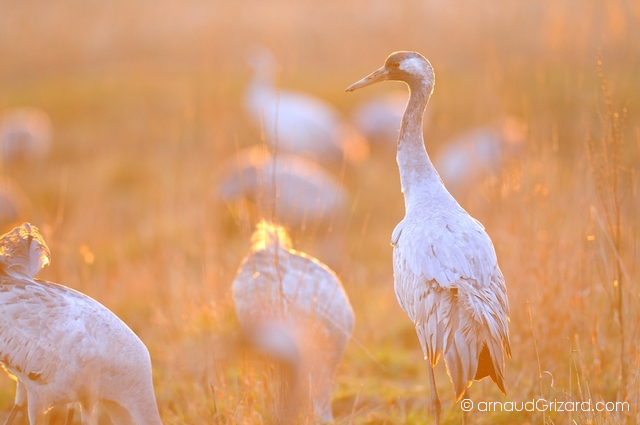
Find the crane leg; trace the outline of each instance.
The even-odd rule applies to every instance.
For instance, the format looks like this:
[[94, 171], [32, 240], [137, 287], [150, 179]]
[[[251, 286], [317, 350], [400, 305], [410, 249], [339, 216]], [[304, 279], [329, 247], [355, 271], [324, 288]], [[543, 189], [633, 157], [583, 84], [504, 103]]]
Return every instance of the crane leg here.
[[440, 425], [441, 402], [440, 401], [437, 392], [435, 377], [434, 372], [434, 368], [432, 364], [429, 364], [429, 377], [431, 389], [431, 410], [434, 420], [435, 425]]
[[9, 415], [4, 423], [4, 425], [11, 425], [13, 422], [15, 418], [17, 413], [20, 409], [22, 406], [17, 405], [19, 404], [14, 404], [9, 414]]
[[74, 417], [75, 413], [75, 409], [72, 407], [71, 407], [67, 409], [67, 414], [65, 422], [65, 425], [69, 425], [73, 424]]
[[[469, 423], [468, 420], [468, 411], [464, 410], [463, 409], [462, 416], [462, 425], [466, 425]], [[465, 391], [461, 399], [464, 400], [469, 398], [468, 395], [468, 390], [465, 389]]]
[[14, 404], [10, 413], [5, 422], [4, 425], [11, 425], [14, 421], [18, 412], [23, 408], [26, 403], [27, 399], [27, 394], [25, 386], [19, 381], [17, 381], [16, 394]]

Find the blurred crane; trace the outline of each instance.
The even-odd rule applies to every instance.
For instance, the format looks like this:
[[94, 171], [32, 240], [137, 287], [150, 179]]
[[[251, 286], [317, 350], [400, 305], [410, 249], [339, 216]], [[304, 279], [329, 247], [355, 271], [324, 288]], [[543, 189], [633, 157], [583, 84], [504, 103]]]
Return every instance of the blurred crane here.
[[479, 128], [460, 134], [444, 144], [443, 148], [434, 156], [434, 163], [446, 187], [456, 196], [463, 196], [471, 189], [478, 189], [477, 183], [485, 181], [485, 179], [498, 176], [510, 160], [517, 159], [521, 154], [526, 132], [526, 125], [517, 117], [507, 116], [493, 125]]
[[[270, 338], [257, 346], [281, 347], [268, 351], [285, 353], [281, 356], [295, 371], [295, 393], [308, 390], [316, 414], [323, 423], [332, 421], [331, 398], [333, 381], [337, 366], [344, 353], [354, 326], [354, 314], [345, 291], [334, 272], [314, 258], [292, 249], [290, 239], [282, 227], [263, 221], [258, 224], [251, 238], [252, 246], [250, 254], [243, 260], [233, 285], [233, 295], [236, 313], [243, 329], [249, 334], [265, 336], [271, 334]], [[285, 344], [288, 337], [295, 342], [296, 352], [290, 344]], [[263, 332], [266, 323], [273, 330], [268, 333]], [[285, 343], [276, 344], [277, 340]]]
[[320, 162], [339, 164], [345, 159], [358, 162], [368, 155], [368, 143], [356, 130], [343, 120], [338, 110], [325, 101], [305, 93], [276, 89], [277, 64], [271, 52], [263, 47], [254, 47], [247, 59], [254, 72], [254, 77], [246, 93], [245, 104], [247, 111], [257, 126], [264, 130], [267, 143], [279, 150], [305, 156]]
[[31, 203], [24, 191], [15, 181], [6, 177], [0, 177], [0, 231], [6, 231], [27, 219], [31, 211]]
[[394, 90], [379, 95], [358, 104], [351, 114], [352, 121], [360, 133], [364, 135], [367, 140], [373, 144], [384, 146], [391, 146], [395, 148], [398, 137], [398, 131], [405, 108], [406, 104], [406, 92], [402, 90]]
[[348, 87], [349, 92], [384, 80], [403, 81], [409, 86], [410, 96], [401, 125], [397, 151], [397, 157], [406, 212], [405, 216], [392, 233], [395, 291], [400, 305], [414, 322], [424, 355], [428, 361], [434, 420], [439, 425], [441, 407], [436, 388], [434, 369], [440, 355], [444, 354], [447, 370], [454, 387], [457, 401], [461, 398], [472, 381], [489, 376], [504, 394], [504, 355], [510, 356], [508, 329], [508, 304], [505, 284], [491, 240], [480, 223], [467, 214], [445, 188], [430, 160], [425, 148], [422, 130], [422, 117], [433, 89], [435, 79], [432, 65], [421, 55], [414, 52], [395, 52], [388, 57], [383, 67]]
[[217, 194], [222, 201], [229, 203], [247, 199], [256, 210], [256, 216], [265, 217], [280, 224], [297, 229], [302, 229], [307, 226], [330, 222], [332, 218], [338, 221], [342, 219], [347, 207], [348, 195], [346, 189], [330, 174], [320, 166], [311, 161], [293, 154], [285, 154], [271, 155], [263, 146], [256, 146], [241, 151], [222, 166], [221, 177], [217, 187]]
[[10, 108], [0, 113], [0, 144], [1, 154], [3, 161], [10, 163], [17, 161], [40, 159], [46, 157], [50, 150], [52, 137], [52, 125], [48, 114], [39, 108], [33, 107]]
[[15, 404], [6, 423], [10, 424], [18, 411], [27, 403], [29, 422], [33, 425], [43, 423], [45, 413], [53, 406], [81, 402], [83, 424], [95, 423], [92, 417], [95, 405], [100, 401], [115, 424], [161, 424], [153, 390], [149, 353], [140, 339], [115, 315], [96, 301], [72, 289], [54, 283], [33, 279], [39, 270], [50, 261], [49, 249], [35, 226], [25, 223], [0, 238], [0, 363], [18, 381]]

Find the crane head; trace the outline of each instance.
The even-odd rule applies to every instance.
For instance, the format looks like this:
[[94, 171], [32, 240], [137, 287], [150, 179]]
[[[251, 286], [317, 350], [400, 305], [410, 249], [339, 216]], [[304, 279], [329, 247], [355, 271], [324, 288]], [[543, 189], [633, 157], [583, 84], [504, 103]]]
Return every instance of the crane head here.
[[401, 51], [393, 53], [386, 59], [385, 63], [382, 67], [360, 80], [349, 86], [346, 91], [351, 91], [371, 85], [381, 81], [401, 81], [405, 82], [411, 86], [414, 83], [419, 83], [430, 88], [429, 91], [433, 88], [435, 78], [433, 69], [429, 61], [417, 52]]

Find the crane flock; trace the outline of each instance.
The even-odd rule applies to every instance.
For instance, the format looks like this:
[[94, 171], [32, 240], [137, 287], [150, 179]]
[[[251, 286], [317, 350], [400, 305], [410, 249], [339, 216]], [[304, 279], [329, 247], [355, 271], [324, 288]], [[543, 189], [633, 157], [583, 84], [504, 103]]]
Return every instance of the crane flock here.
[[[362, 158], [369, 148], [326, 102], [295, 92], [278, 91], [275, 87], [275, 60], [266, 49], [257, 49], [248, 57], [256, 75], [245, 95], [247, 110], [258, 126], [262, 126], [273, 153], [256, 146], [241, 152], [224, 167], [214, 196], [229, 203], [247, 197], [258, 211], [249, 253], [240, 265], [232, 285], [234, 306], [245, 343], [284, 368], [282, 384], [286, 391], [278, 410], [278, 423], [299, 423], [301, 409], [290, 407], [308, 404], [319, 422], [333, 422], [331, 399], [336, 370], [354, 330], [355, 316], [345, 289], [336, 274], [319, 260], [293, 248], [287, 228], [304, 229], [306, 220], [318, 221], [348, 208], [346, 188], [317, 162]], [[358, 113], [361, 128], [372, 123], [385, 139], [393, 136], [388, 124], [399, 126], [397, 158], [406, 214], [392, 232], [394, 285], [399, 304], [413, 322], [429, 369], [431, 409], [436, 424], [440, 423], [441, 406], [436, 387], [434, 368], [442, 355], [458, 401], [473, 381], [488, 377], [505, 393], [505, 357], [510, 357], [507, 291], [492, 242], [481, 223], [470, 216], [446, 189], [424, 146], [423, 117], [436, 80], [431, 64], [417, 52], [396, 52], [389, 56], [382, 67], [347, 88], [348, 92], [385, 80], [406, 82], [410, 97], [400, 120], [397, 94]], [[43, 424], [49, 408], [80, 403], [83, 424], [95, 424], [94, 409], [99, 402], [115, 424], [162, 424], [154, 393], [149, 352], [142, 341], [114, 314], [98, 302], [70, 288], [35, 278], [41, 268], [50, 262], [50, 250], [36, 227], [26, 222], [0, 237], [0, 365], [17, 381], [16, 400], [5, 424], [11, 424], [26, 405], [30, 425]], [[32, 155], [40, 155], [49, 148], [50, 120], [35, 109], [6, 113], [0, 127], [5, 159], [20, 144], [38, 147]], [[367, 119], [367, 115], [384, 108], [386, 117]], [[39, 130], [24, 130], [31, 125]]]

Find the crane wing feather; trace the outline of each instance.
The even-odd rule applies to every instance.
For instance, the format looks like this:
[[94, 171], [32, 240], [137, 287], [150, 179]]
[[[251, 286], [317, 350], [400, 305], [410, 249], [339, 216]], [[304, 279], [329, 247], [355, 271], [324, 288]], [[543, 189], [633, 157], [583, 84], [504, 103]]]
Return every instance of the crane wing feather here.
[[37, 376], [39, 380], [47, 381], [54, 375], [62, 359], [56, 356], [60, 342], [65, 334], [64, 329], [58, 329], [55, 324], [65, 320], [69, 313], [69, 301], [55, 292], [32, 282], [15, 280], [11, 282], [0, 280], [0, 316], [4, 319], [0, 325], [0, 360], [8, 369], [28, 375]]
[[491, 241], [481, 225], [476, 220], [461, 222], [454, 217], [440, 217], [427, 225], [423, 222], [414, 222], [403, 220], [396, 228], [392, 236], [392, 243], [413, 274], [424, 277], [428, 281], [434, 281], [444, 288], [452, 288], [461, 280], [471, 281], [479, 288], [489, 286], [493, 276], [500, 275], [496, 255]]
[[501, 382], [504, 368], [504, 354], [510, 355], [508, 332], [508, 304], [505, 285], [491, 241], [481, 225], [476, 220], [458, 219], [455, 215], [426, 221], [403, 220], [394, 231], [394, 270], [396, 295], [401, 306], [414, 322], [425, 357], [435, 366], [440, 355], [444, 352], [447, 367], [458, 397], [462, 395], [469, 382], [475, 378], [478, 367], [478, 356], [486, 344], [495, 371], [492, 377]]
[[[12, 374], [18, 373], [31, 378], [46, 381], [53, 378], [58, 370], [76, 362], [71, 356], [81, 361], [95, 358], [100, 348], [96, 341], [105, 335], [101, 334], [106, 328], [113, 329], [122, 326], [129, 335], [131, 331], [116, 316], [94, 300], [69, 288], [50, 282], [28, 279], [18, 279], [8, 276], [0, 276], [0, 315], [3, 319], [0, 323], [0, 360]], [[60, 355], [66, 356], [63, 360]]]

